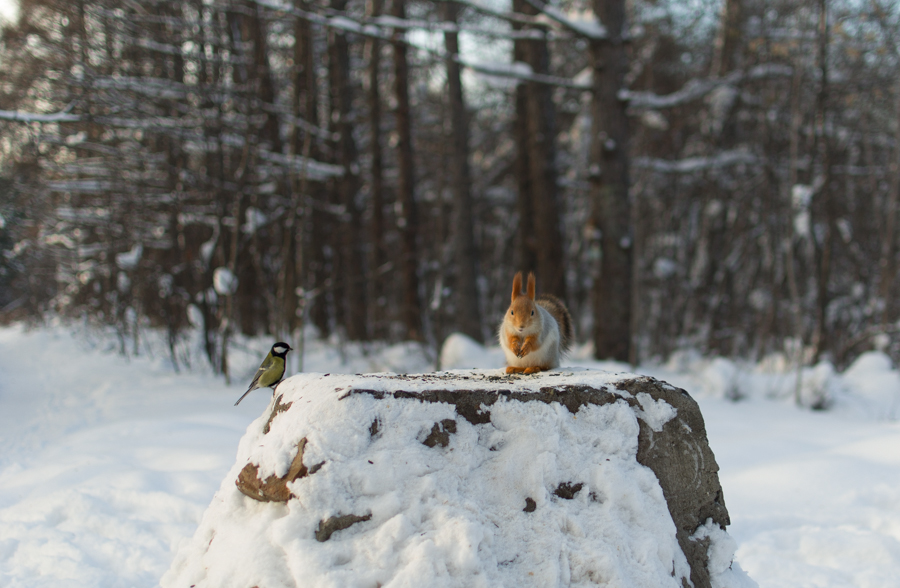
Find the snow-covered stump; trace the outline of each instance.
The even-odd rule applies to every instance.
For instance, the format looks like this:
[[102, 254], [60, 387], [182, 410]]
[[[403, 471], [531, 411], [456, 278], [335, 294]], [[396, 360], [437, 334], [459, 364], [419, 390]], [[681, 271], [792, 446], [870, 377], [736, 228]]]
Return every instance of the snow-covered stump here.
[[495, 370], [458, 371], [419, 375], [297, 375], [282, 383], [267, 411], [251, 424], [238, 449], [238, 459], [215, 496], [192, 540], [182, 546], [161, 583], [163, 587], [435, 587], [671, 586], [682, 587], [756, 586], [732, 560], [735, 545], [724, 530], [729, 520], [700, 409], [687, 392], [648, 377], [571, 369], [528, 376], [506, 376]]

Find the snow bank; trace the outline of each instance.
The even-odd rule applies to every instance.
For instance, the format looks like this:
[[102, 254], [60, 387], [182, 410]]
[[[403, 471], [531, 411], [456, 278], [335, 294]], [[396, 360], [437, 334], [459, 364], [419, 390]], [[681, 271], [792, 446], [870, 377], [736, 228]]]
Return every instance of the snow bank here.
[[[192, 370], [173, 374], [163, 333], [155, 344], [150, 331], [143, 332], [141, 356], [125, 358], [114, 352], [120, 345], [114, 336], [81, 332], [73, 338], [67, 326], [27, 330], [19, 326], [0, 328], [0, 538], [0, 586], [7, 588], [112, 588], [156, 585], [180, 547], [184, 551], [233, 462], [239, 439], [270, 400], [264, 390], [233, 407], [273, 340], [237, 340], [230, 356], [234, 377], [232, 386], [208, 373], [199, 339], [179, 344], [179, 356], [190, 351]], [[727, 533], [740, 545], [735, 557], [759, 584], [766, 587], [877, 588], [895, 585], [900, 571], [900, 425], [889, 411], [900, 395], [900, 377], [882, 353], [864, 354], [848, 371], [833, 376], [843, 391], [829, 411], [798, 410], [790, 396], [796, 373], [784, 358], [773, 357], [757, 366], [719, 360], [700, 389], [700, 373], [688, 372], [693, 360], [701, 371], [713, 363], [691, 353], [671, 367], [643, 366], [639, 369], [690, 390], [700, 403], [732, 519]], [[304, 369], [333, 374], [408, 369], [419, 372], [431, 369], [428, 355], [412, 346], [346, 345], [307, 339]], [[711, 583], [728, 562], [730, 547], [714, 537], [709, 549]], [[713, 386], [713, 373], [738, 375], [719, 382], [738, 382], [738, 390], [758, 394], [733, 403], [726, 392]], [[740, 383], [758, 377], [785, 381], [786, 398], [771, 400], [765, 389]], [[569, 362], [622, 371], [626, 366], [591, 361], [589, 347], [576, 348]], [[498, 348], [471, 347], [472, 357], [459, 357], [465, 369]], [[374, 519], [335, 533], [326, 546], [375, 523]], [[450, 434], [449, 446], [430, 449], [442, 454], [457, 446], [459, 434]], [[684, 411], [662, 426], [671, 427]], [[405, 365], [390, 367], [401, 356]], [[582, 499], [584, 487], [571, 502]]]
[[[845, 374], [839, 374], [830, 362], [822, 360], [819, 364], [799, 368], [782, 355], [775, 354], [754, 365], [744, 362], [721, 357], [706, 358], [693, 351], [683, 351], [674, 354], [664, 366], [644, 368], [646, 372], [664, 377], [676, 385], [689, 389], [698, 397], [724, 398], [732, 400], [755, 399], [769, 399], [795, 402], [798, 396], [802, 406], [815, 409], [828, 409], [836, 406], [869, 413], [869, 402], [863, 398], [867, 395], [879, 397], [881, 404], [887, 406], [890, 398], [900, 398], [900, 380], [896, 372], [890, 372], [890, 360], [886, 358], [888, 368], [881, 373], [888, 379], [875, 384], [880, 387], [878, 393], [871, 389], [871, 385], [865, 383], [871, 375], [868, 365], [859, 371], [862, 377], [854, 379], [852, 366]], [[883, 362], [879, 364], [878, 370], [884, 370]], [[894, 373], [892, 380], [888, 373]]]
[[[719, 486], [678, 494], [663, 463], [674, 461], [669, 445], [691, 464], [687, 477], [696, 480], [717, 470], [712, 454], [691, 454], [670, 437], [674, 431], [703, 431], [702, 418], [691, 420], [663, 398], [690, 398], [683, 392], [648, 379], [591, 370], [556, 371], [532, 377], [502, 376], [498, 370], [445, 372], [419, 376], [302, 374], [280, 384], [276, 401], [249, 426], [239, 446], [237, 460], [223, 481], [192, 540], [181, 547], [161, 586], [223, 587], [476, 586], [682, 586], [682, 579], [692, 578], [695, 586], [756, 586], [731, 560], [734, 548], [720, 524], [727, 519]], [[683, 523], [673, 522], [673, 503], [703, 503], [689, 529], [691, 546], [711, 568], [697, 571], [682, 548]], [[249, 472], [260, 487], [290, 492], [264, 503], [244, 495], [235, 484]], [[700, 519], [703, 509], [716, 513], [720, 525]], [[626, 390], [637, 381], [639, 393]]]
[[452, 333], [444, 342], [441, 349], [439, 361], [440, 369], [487, 369], [505, 366], [505, 358], [502, 350], [498, 347], [488, 349], [466, 335], [459, 333]]
[[174, 374], [164, 361], [144, 357], [128, 359], [103, 352], [61, 331], [40, 330], [29, 332], [19, 326], [0, 328], [0, 584], [4, 588], [114, 588], [155, 586], [169, 565], [177, 544], [195, 530], [212, 493], [233, 461], [235, 444], [247, 423], [239, 410], [224, 410], [240, 392], [227, 389], [220, 381], [198, 374]]
[[847, 387], [855, 392], [855, 397], [861, 400], [858, 404], [862, 410], [875, 418], [896, 421], [900, 415], [900, 373], [893, 369], [892, 361], [886, 354], [876, 351], [871, 351], [863, 354], [844, 372], [843, 379]]

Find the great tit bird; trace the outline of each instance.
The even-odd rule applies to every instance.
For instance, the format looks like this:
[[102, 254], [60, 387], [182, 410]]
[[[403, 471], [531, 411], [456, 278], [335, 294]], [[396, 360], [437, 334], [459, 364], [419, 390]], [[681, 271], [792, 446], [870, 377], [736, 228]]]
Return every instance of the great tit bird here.
[[234, 406], [236, 406], [252, 391], [259, 388], [273, 387], [282, 380], [285, 370], [285, 358], [287, 353], [292, 349], [287, 343], [281, 342], [277, 342], [272, 347], [269, 353], [261, 364], [254, 377], [248, 389], [238, 400]]

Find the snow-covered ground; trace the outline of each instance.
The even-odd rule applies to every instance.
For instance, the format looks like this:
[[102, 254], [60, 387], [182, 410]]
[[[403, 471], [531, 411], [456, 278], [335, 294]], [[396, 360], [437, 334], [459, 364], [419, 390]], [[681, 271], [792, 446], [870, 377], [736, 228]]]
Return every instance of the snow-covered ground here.
[[[27, 331], [20, 327], [0, 328], [0, 587], [153, 587], [169, 567], [178, 546], [192, 536], [215, 491], [234, 462], [239, 440], [269, 402], [268, 390], [254, 392], [237, 407], [233, 406], [271, 342], [252, 342], [232, 358], [236, 382], [230, 386], [201, 368], [176, 375], [162, 353], [125, 358], [106, 349], [102, 336], [91, 343], [61, 327]], [[870, 352], [843, 374], [835, 374], [827, 364], [804, 370], [799, 381], [802, 397], [811, 402], [824, 397], [831, 406], [826, 412], [795, 408], [791, 398], [798, 377], [775, 359], [756, 366], [742, 366], [723, 359], [707, 360], [687, 354], [662, 365], [637, 369], [687, 389], [698, 399], [704, 414], [732, 522], [729, 532], [739, 545], [735, 560], [763, 587], [900, 587], [900, 401], [900, 377], [884, 356]], [[311, 344], [304, 364], [307, 371], [350, 373], [378, 370], [429, 371], [428, 358], [409, 345], [361, 350]], [[492, 367], [503, 362], [498, 350], [486, 350], [460, 340], [441, 357], [442, 367]], [[569, 364], [620, 370], [622, 366], [587, 361], [576, 354]]]

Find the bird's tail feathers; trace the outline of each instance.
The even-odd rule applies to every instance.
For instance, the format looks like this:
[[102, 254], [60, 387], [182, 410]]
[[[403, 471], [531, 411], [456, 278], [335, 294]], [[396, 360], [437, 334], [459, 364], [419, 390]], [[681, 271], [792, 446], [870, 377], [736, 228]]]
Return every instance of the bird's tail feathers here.
[[235, 403], [234, 406], [237, 406], [254, 388], [250, 387]]

